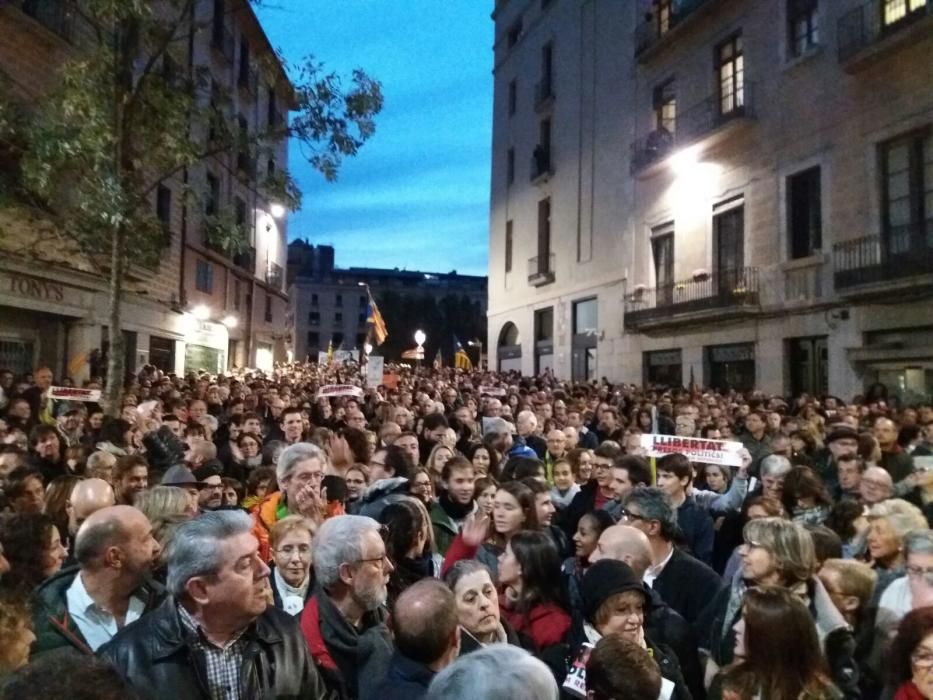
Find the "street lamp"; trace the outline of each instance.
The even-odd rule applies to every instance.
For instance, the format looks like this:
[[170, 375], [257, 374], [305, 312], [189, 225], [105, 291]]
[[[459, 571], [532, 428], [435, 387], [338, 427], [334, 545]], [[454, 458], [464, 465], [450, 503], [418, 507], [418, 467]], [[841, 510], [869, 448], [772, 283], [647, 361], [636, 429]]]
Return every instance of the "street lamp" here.
[[373, 345], [371, 343], [367, 342], [363, 345], [364, 352], [367, 357], [371, 354], [373, 349]]
[[192, 313], [196, 319], [201, 320], [205, 320], [209, 319], [211, 314], [210, 309], [206, 306], [204, 304], [195, 306], [192, 310]]
[[279, 203], [275, 202], [270, 205], [270, 212], [273, 218], [280, 219], [285, 215], [285, 207]]
[[414, 333], [414, 339], [418, 347], [418, 362], [420, 366], [424, 353], [423, 346], [426, 340], [426, 335], [423, 330], [419, 329]]
[[468, 341], [468, 345], [472, 347], [478, 347], [479, 355], [478, 353], [477, 369], [482, 370], [483, 342], [477, 338], [473, 340]]

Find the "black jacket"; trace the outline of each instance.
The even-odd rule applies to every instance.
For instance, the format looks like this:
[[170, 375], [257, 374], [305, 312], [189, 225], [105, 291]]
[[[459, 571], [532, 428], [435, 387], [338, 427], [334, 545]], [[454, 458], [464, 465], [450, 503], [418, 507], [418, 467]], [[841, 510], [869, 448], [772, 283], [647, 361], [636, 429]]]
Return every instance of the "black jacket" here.
[[[561, 527], [568, 538], [572, 539], [576, 531], [579, 520], [586, 514], [595, 510], [596, 499], [599, 487], [595, 478], [582, 485], [579, 491], [567, 507], [555, 515], [555, 523]], [[602, 508], [611, 514], [617, 520], [619, 507], [617, 502], [611, 500]]]
[[691, 626], [716, 596], [723, 585], [719, 575], [703, 562], [675, 547], [670, 559], [653, 584], [653, 588], [669, 606], [679, 613]]
[[651, 601], [645, 616], [644, 626], [646, 636], [671, 650], [678, 660], [683, 678], [694, 700], [703, 700], [705, 693], [703, 671], [698, 653], [696, 637], [690, 626], [679, 613], [666, 604], [656, 591], [646, 587]]
[[414, 661], [405, 657], [396, 650], [393, 655], [385, 678], [378, 688], [374, 697], [380, 700], [421, 700], [426, 694], [435, 672], [423, 664]]
[[[189, 645], [189, 634], [181, 623], [174, 599], [170, 597], [158, 608], [127, 627], [98, 651], [98, 655], [113, 665], [143, 700], [210, 698], [206, 677], [205, 661]], [[324, 687], [310, 656], [296, 619], [271, 606], [257, 618], [244, 635], [247, 642], [240, 677], [240, 697], [267, 700], [316, 700], [325, 696]]]

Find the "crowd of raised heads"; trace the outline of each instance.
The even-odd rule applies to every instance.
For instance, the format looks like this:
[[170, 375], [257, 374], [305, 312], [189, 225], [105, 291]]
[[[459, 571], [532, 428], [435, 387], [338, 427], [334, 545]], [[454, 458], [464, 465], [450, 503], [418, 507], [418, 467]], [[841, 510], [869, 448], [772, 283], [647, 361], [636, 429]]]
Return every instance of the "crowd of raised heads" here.
[[762, 392], [563, 381], [554, 377], [388, 365], [380, 387], [366, 387], [356, 366], [296, 364], [265, 372], [166, 374], [148, 365], [127, 380], [120, 404], [106, 411], [92, 400], [101, 383], [93, 379], [61, 399], [74, 383], [43, 366], [22, 377], [0, 368], [0, 698], [251, 700], [255, 698], [551, 700], [555, 698], [701, 700], [933, 699], [933, 405], [904, 402], [876, 384], [857, 397], [768, 395]]

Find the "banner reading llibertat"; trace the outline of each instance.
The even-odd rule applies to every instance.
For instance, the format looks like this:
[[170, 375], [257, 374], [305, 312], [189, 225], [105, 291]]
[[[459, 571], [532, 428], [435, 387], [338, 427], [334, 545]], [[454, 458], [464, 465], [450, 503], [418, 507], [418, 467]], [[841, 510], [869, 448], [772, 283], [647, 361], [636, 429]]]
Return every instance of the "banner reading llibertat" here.
[[742, 465], [742, 457], [740, 452], [743, 448], [743, 444], [739, 442], [655, 434], [642, 434], [641, 439], [641, 446], [649, 457], [660, 457], [677, 453], [685, 455], [690, 461], [705, 464], [712, 464], [737, 467]]

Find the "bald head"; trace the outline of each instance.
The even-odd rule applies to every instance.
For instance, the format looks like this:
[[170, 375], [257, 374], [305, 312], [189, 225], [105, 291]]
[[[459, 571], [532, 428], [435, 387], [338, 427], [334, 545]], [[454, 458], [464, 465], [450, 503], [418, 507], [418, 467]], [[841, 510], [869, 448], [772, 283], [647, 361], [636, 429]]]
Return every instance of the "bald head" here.
[[603, 559], [609, 559], [621, 561], [629, 565], [638, 577], [642, 578], [652, 562], [652, 549], [646, 534], [634, 527], [626, 525], [615, 525], [603, 531], [598, 541], [596, 549], [590, 556], [590, 563]]
[[446, 659], [452, 660], [459, 651], [459, 631], [455, 597], [447, 586], [435, 579], [422, 579], [403, 591], [393, 606], [393, 627], [396, 646], [403, 656], [417, 662], [433, 666]]
[[116, 505], [97, 510], [87, 518], [78, 530], [75, 543], [75, 557], [82, 568], [97, 568], [109, 548], [121, 545], [128, 539], [133, 531], [138, 529], [151, 530], [148, 520], [140, 511], [130, 506]]
[[380, 439], [383, 445], [387, 446], [391, 445], [394, 441], [402, 432], [401, 426], [397, 423], [392, 421], [386, 421], [380, 429], [379, 434]]
[[893, 495], [893, 480], [890, 474], [884, 469], [880, 467], [869, 467], [862, 474], [859, 484], [859, 490], [862, 500], [868, 505], [873, 505], [889, 498]]
[[70, 498], [73, 509], [76, 528], [80, 526], [87, 518], [97, 511], [113, 506], [115, 502], [114, 492], [110, 484], [102, 479], [98, 478], [90, 478], [78, 482], [73, 489]]

